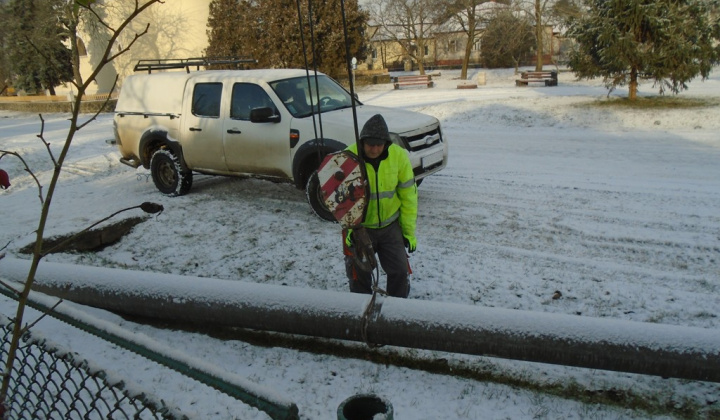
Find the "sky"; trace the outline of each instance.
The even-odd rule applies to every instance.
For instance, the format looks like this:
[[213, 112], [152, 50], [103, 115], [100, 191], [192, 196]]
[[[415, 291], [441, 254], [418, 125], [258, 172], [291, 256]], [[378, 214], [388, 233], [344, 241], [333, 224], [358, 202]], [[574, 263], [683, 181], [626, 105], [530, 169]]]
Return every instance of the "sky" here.
[[[628, 95], [622, 88], [609, 94], [599, 80], [576, 81], [571, 73], [560, 72], [558, 87], [515, 87], [513, 70], [476, 70], [470, 76], [485, 72], [486, 84], [474, 89], [458, 89], [458, 71], [434, 73], [435, 87], [394, 90], [390, 84], [358, 88], [359, 99], [368, 104], [419, 111], [439, 118], [449, 145], [449, 164], [443, 171], [425, 179], [419, 188], [418, 249], [412, 255], [411, 300], [697, 328], [716, 334], [720, 309], [720, 215], [720, 77], [716, 70], [707, 81], [694, 80], [680, 97], [703, 99], [715, 105], [690, 109], [633, 110], [597, 104]], [[104, 310], [65, 302], [65, 306], [167, 349], [267, 389], [296, 403], [302, 419], [335, 419], [337, 406], [354, 394], [375, 393], [392, 403], [395, 419], [670, 419], [684, 407], [695, 407], [698, 419], [718, 412], [719, 385], [712, 383], [393, 347], [368, 348], [358, 343], [340, 343], [352, 357], [316, 353], [193, 331], [134, 322]], [[53, 201], [46, 236], [77, 232], [118, 210], [149, 201], [162, 204], [166, 210], [137, 226], [118, 243], [95, 253], [65, 253], [46, 256], [48, 262], [206, 278], [347, 293], [339, 226], [314, 217], [302, 192], [291, 185], [260, 180], [197, 175], [190, 194], [173, 198], [162, 196], [154, 187], [147, 171], [121, 165], [116, 147], [107, 142], [112, 138], [112, 115], [103, 115], [76, 134]], [[267, 419], [264, 413], [124, 350], [46, 317], [32, 330], [198, 419]], [[37, 186], [15, 158], [6, 155], [0, 164], [10, 175], [12, 188], [0, 191], [0, 241], [8, 260], [29, 258], [18, 251], [33, 241], [40, 209]], [[40, 119], [34, 114], [0, 111], [0, 148], [19, 152], [45, 187], [53, 169], [46, 148], [39, 142]], [[464, 372], [476, 372], [483, 380], [373, 362], [378, 355], [429, 361], [442, 360]], [[45, 137], [57, 155], [67, 132], [67, 114], [45, 114]], [[621, 395], [617, 405], [583, 402], [582, 395]], [[631, 395], [645, 402], [652, 413], [625, 404]], [[1, 297], [0, 313], [12, 316], [15, 303]], [[650, 81], [640, 85], [640, 97], [658, 94]], [[130, 211], [117, 216], [116, 220], [141, 215]]]

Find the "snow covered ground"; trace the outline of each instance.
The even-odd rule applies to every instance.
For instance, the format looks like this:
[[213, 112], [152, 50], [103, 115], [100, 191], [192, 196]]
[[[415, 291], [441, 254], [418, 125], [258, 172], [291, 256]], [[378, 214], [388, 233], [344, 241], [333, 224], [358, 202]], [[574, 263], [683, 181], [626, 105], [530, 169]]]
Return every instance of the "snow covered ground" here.
[[[359, 88], [359, 97], [364, 103], [416, 110], [439, 117], [450, 145], [449, 165], [443, 172], [425, 179], [419, 190], [418, 250], [412, 256], [412, 299], [718, 329], [720, 319], [720, 73], [705, 81], [693, 81], [681, 97], [707, 99], [713, 106], [685, 109], [640, 110], [592, 105], [607, 100], [607, 92], [598, 81], [575, 81], [570, 73], [560, 73], [558, 87], [515, 87], [512, 70], [486, 71], [487, 84], [474, 89], [456, 89], [458, 72], [442, 72], [432, 89], [394, 90], [388, 85]], [[139, 225], [119, 243], [94, 254], [52, 254], [47, 261], [140, 270], [338, 291], [347, 291], [338, 226], [313, 217], [302, 192], [289, 185], [257, 180], [196, 176], [190, 195], [166, 198], [155, 189], [146, 170], [134, 170], [119, 163], [117, 150], [105, 142], [112, 137], [112, 117], [104, 114], [76, 135], [55, 196], [46, 233], [49, 237], [77, 231], [118, 210], [148, 201], [164, 204], [165, 212]], [[716, 384], [479, 357], [390, 348], [363, 350], [368, 354], [392, 354], [430, 360], [443, 359], [494, 380], [477, 380], [351, 358], [260, 345], [196, 332], [180, 331], [131, 322], [100, 309], [80, 308], [91, 314], [270, 388], [298, 403], [302, 419], [335, 419], [338, 404], [354, 394], [373, 392], [392, 402], [396, 419], [597, 419], [672, 418], [684, 410], [702, 418], [720, 412], [720, 386]], [[46, 318], [34, 330], [119, 376], [125, 376], [185, 412], [206, 419], [265, 419], [267, 415], [168, 370]], [[25, 258], [18, 250], [33, 241], [40, 210], [37, 187], [15, 158], [5, 156], [0, 167], [10, 173], [12, 188], [0, 192], [0, 245], [10, 257]], [[0, 149], [18, 151], [46, 186], [53, 170], [46, 150], [37, 138], [41, 126], [37, 115], [0, 112]], [[67, 115], [45, 115], [45, 135], [57, 155], [66, 134]], [[13, 316], [13, 302], [0, 298], [0, 313]], [[616, 395], [617, 405], [597, 404], [597, 395]], [[652, 413], [632, 408], [630, 397], [646, 402]], [[657, 94], [650, 84], [641, 85], [641, 95]], [[623, 89], [609, 96], [627, 96]]]

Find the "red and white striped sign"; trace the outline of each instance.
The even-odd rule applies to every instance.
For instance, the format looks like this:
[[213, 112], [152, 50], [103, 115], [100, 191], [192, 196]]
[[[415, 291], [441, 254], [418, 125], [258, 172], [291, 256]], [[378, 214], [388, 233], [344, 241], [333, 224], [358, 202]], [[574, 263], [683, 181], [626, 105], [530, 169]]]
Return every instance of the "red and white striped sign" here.
[[343, 227], [348, 228], [359, 225], [363, 220], [368, 199], [367, 187], [363, 168], [357, 156], [349, 151], [341, 151], [326, 156], [318, 170], [318, 177], [325, 205]]

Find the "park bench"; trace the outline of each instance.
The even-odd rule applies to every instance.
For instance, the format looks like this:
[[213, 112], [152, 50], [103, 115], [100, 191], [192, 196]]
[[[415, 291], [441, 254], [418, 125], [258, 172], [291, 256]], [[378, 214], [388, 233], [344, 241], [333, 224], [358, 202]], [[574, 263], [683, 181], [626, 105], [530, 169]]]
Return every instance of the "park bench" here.
[[405, 86], [425, 86], [429, 88], [433, 87], [433, 83], [431, 75], [413, 75], [411, 76], [398, 76], [393, 78], [394, 89], [398, 89]]
[[516, 80], [516, 86], [527, 86], [531, 83], [544, 83], [545, 86], [557, 86], [558, 80], [556, 71], [530, 71], [521, 73], [521, 78]]

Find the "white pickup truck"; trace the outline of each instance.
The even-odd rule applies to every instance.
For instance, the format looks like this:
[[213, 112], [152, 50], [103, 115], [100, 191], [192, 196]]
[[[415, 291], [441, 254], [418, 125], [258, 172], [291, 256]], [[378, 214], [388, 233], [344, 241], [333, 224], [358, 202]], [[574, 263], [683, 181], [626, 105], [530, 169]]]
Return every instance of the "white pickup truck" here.
[[[265, 69], [261, 70], [214, 70], [189, 72], [162, 72], [129, 76], [124, 80], [115, 111], [114, 123], [115, 139], [121, 154], [121, 162], [136, 168], [141, 165], [150, 170], [155, 185], [162, 193], [173, 196], [186, 194], [192, 186], [193, 172], [229, 176], [254, 176], [288, 181], [307, 191], [309, 203], [317, 215], [328, 220], [335, 220], [323, 205], [315, 172], [325, 155], [345, 148], [356, 141], [351, 96], [342, 86], [328, 76], [295, 69]], [[444, 168], [447, 162], [448, 147], [437, 118], [415, 112], [365, 105], [356, 100], [356, 111], [359, 129], [374, 114], [382, 114], [387, 122], [393, 141], [409, 151], [417, 181]]]

